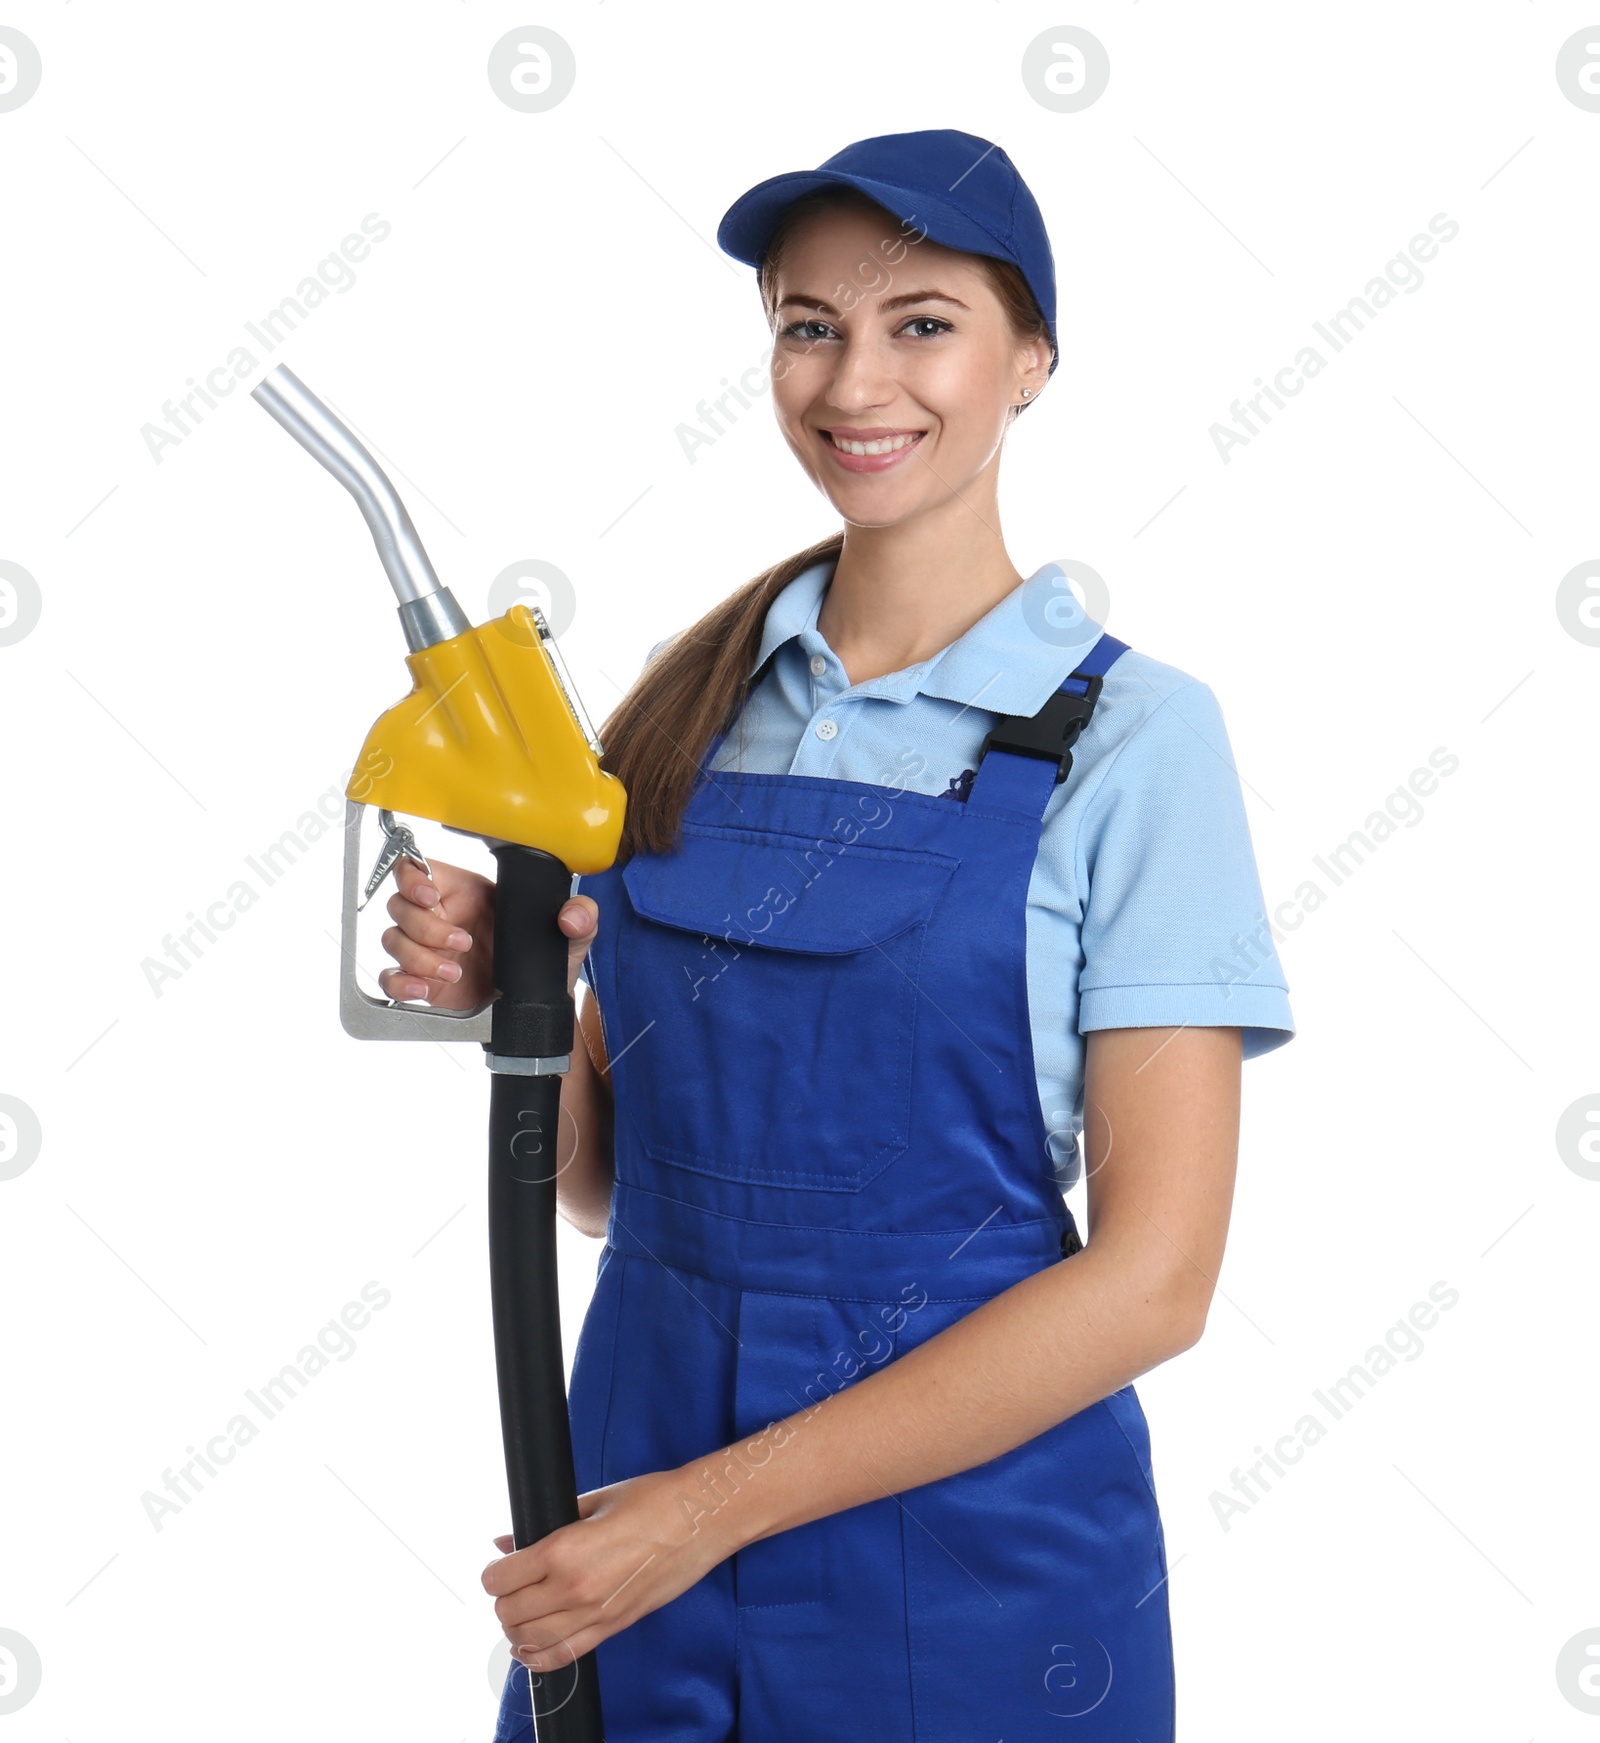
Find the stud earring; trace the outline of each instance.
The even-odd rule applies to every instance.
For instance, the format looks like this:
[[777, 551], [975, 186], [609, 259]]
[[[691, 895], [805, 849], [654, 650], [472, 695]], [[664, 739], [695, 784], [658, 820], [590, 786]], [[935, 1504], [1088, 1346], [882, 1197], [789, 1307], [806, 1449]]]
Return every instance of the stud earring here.
[[1034, 390], [1030, 389], [1023, 389], [1023, 397], [1026, 398], [1031, 397]]

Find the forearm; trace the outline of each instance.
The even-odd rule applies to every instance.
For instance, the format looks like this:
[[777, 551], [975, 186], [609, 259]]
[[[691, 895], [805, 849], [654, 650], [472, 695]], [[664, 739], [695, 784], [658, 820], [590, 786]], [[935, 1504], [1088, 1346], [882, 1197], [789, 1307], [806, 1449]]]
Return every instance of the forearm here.
[[588, 1036], [597, 1014], [592, 999], [585, 998], [584, 1007], [574, 1024], [570, 1068], [562, 1078], [557, 1206], [564, 1219], [585, 1234], [600, 1239], [606, 1231], [614, 1184], [614, 1107], [608, 1084], [594, 1062]]
[[1131, 1268], [1126, 1252], [1088, 1248], [1004, 1291], [894, 1362], [753, 1437], [681, 1468], [695, 1515], [733, 1549], [799, 1524], [981, 1464], [1053, 1427], [1194, 1342], [1203, 1316], [1190, 1280], [1158, 1259], [1143, 1277]]

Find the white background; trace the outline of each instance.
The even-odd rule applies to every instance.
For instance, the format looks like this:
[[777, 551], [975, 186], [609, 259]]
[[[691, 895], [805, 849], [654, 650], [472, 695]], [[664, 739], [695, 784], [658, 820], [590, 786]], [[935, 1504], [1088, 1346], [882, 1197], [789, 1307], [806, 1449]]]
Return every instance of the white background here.
[[[1, 1088], [39, 1118], [39, 1158], [0, 1187], [6, 1399], [0, 1621], [38, 1649], [43, 1686], [4, 1726], [8, 1741], [144, 1737], [487, 1739], [504, 1642], [478, 1577], [508, 1525], [490, 1338], [482, 1177], [488, 1082], [477, 1050], [356, 1044], [336, 1020], [339, 848], [331, 830], [158, 997], [143, 966], [345, 775], [372, 720], [408, 687], [389, 589], [352, 502], [239, 389], [156, 461], [141, 432], [375, 212], [392, 232], [254, 373], [285, 360], [381, 449], [441, 575], [477, 620], [493, 577], [524, 557], [558, 565], [578, 592], [564, 650], [590, 714], [603, 721], [653, 643], [836, 522], [791, 461], [763, 400], [690, 464], [676, 432], [768, 343], [752, 273], [715, 249], [716, 221], [745, 187], [873, 133], [951, 125], [1002, 143], [1037, 193], [1057, 249], [1062, 367], [1008, 442], [1001, 509], [1018, 569], [1071, 557], [1104, 577], [1114, 633], [1211, 684], [1226, 712], [1269, 906], [1277, 908], [1442, 745], [1460, 767], [1280, 944], [1299, 1035], [1247, 1069], [1239, 1195], [1222, 1282], [1203, 1342], [1142, 1381], [1166, 1526], [1184, 1736], [1592, 1738], [1557, 1677], [1563, 1647], [1596, 1628], [1592, 1352], [1600, 1184], [1556, 1125], [1596, 1084], [1591, 866], [1598, 648], [1558, 586], [1597, 552], [1594, 312], [1599, 117], [1562, 93], [1555, 57], [1594, 10], [1558, 3], [1290, 8], [1121, 4], [728, 9], [610, 3], [539, 8], [577, 56], [572, 94], [545, 113], [519, 113], [490, 88], [488, 51], [533, 10], [482, 3], [180, 8], [21, 0], [0, 13], [42, 56], [37, 94], [0, 118], [1, 558], [29, 571], [43, 600], [37, 629], [0, 651], [9, 954]], [[393, 1297], [328, 1368], [158, 1532], [142, 1501], [374, 1279]], [[1440, 214], [1460, 232], [1256, 439], [1220, 459], [1210, 432]], [[1442, 1279], [1460, 1299], [1320, 1442], [1225, 1530], [1214, 1499]], [[1023, 86], [1023, 49], [1064, 21], [1095, 33], [1111, 56], [1110, 88], [1083, 112], [1053, 112]], [[561, 1227], [569, 1354], [600, 1247]]]

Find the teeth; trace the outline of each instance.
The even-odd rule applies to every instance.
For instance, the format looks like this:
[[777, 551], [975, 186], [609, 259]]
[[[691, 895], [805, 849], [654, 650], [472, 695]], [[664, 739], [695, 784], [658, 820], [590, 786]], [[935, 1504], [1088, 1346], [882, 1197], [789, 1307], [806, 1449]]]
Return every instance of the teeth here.
[[835, 445], [844, 451], [860, 456], [879, 455], [897, 451], [917, 439], [916, 435], [864, 442], [832, 436]]

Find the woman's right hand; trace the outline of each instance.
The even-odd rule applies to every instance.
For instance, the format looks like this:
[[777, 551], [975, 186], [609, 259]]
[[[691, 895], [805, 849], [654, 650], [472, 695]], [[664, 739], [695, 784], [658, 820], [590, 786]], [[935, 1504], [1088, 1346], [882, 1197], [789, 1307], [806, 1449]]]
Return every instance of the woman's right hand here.
[[[444, 1010], [468, 1010], [488, 1003], [493, 996], [494, 883], [479, 873], [431, 858], [432, 881], [413, 860], [402, 856], [393, 868], [397, 889], [386, 906], [395, 924], [383, 932], [381, 945], [400, 966], [379, 972], [379, 988], [392, 1000], [426, 1001]], [[568, 993], [573, 994], [578, 973], [598, 927], [598, 907], [593, 898], [579, 895], [568, 900], [558, 912], [558, 924], [568, 939]]]

